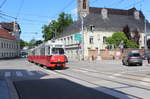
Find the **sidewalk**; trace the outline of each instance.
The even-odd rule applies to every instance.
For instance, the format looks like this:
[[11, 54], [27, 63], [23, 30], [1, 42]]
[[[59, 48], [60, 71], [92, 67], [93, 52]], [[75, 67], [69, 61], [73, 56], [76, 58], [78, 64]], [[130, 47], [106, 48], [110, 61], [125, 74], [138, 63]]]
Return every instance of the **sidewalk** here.
[[6, 80], [2, 79], [0, 79], [0, 99], [11, 99], [10, 96], [9, 90]]
[[16, 91], [14, 87], [14, 86], [10, 80], [6, 79], [0, 79], [0, 99], [19, 99]]

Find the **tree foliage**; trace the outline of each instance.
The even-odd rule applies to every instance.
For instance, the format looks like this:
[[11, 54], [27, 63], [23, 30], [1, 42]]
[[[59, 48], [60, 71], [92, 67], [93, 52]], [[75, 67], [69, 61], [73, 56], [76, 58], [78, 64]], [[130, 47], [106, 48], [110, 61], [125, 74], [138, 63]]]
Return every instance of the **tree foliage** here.
[[123, 29], [123, 31], [128, 39], [128, 40], [132, 40], [130, 41], [134, 42], [139, 45], [140, 35], [137, 29], [134, 29], [131, 33], [129, 26], [127, 24]]
[[127, 35], [126, 37], [125, 33], [121, 32], [116, 32], [111, 36], [113, 37], [110, 37], [106, 38], [106, 42], [108, 45], [112, 45], [116, 48], [120, 47], [121, 42], [123, 42], [124, 49], [125, 48], [138, 48], [138, 44], [137, 44], [134, 42], [130, 40], [128, 40]]
[[20, 40], [20, 47], [22, 50], [25, 46], [29, 46], [27, 47], [31, 48], [40, 44], [44, 42], [41, 40], [37, 40], [33, 39], [29, 42], [22, 40]]
[[28, 43], [23, 40], [20, 40], [20, 47], [22, 50], [24, 46], [25, 47], [27, 44]]
[[57, 20], [52, 20], [48, 25], [44, 25], [42, 28], [43, 37], [45, 41], [52, 39], [52, 38], [57, 36], [61, 34], [64, 29], [65, 28], [69, 25], [73, 23], [73, 20], [70, 14], [65, 14], [67, 13], [62, 12], [59, 16]]

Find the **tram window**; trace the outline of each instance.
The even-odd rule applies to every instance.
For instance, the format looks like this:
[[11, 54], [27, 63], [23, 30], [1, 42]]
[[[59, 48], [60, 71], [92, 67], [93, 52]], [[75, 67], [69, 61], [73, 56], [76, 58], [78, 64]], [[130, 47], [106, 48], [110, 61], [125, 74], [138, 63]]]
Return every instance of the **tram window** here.
[[45, 55], [45, 48], [41, 48], [40, 51], [40, 55]]
[[48, 55], [50, 55], [50, 47], [48, 47]]
[[53, 48], [52, 50], [52, 54], [61, 54], [59, 55], [64, 54], [64, 49], [62, 48]]

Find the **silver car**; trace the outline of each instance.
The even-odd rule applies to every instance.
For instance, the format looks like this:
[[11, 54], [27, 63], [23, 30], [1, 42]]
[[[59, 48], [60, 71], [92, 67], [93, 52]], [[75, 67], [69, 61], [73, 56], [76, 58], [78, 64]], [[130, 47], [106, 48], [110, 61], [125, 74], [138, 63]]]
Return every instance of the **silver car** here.
[[123, 65], [128, 65], [126, 66], [134, 65], [138, 65], [142, 66], [143, 64], [143, 60], [141, 55], [139, 54], [141, 53], [133, 53], [131, 52], [129, 53], [125, 56], [123, 57], [122, 61]]

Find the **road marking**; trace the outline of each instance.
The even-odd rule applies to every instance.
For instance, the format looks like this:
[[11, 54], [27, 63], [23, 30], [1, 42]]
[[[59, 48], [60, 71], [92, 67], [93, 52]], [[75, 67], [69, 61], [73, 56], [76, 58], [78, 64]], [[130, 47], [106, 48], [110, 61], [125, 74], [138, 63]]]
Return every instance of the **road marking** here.
[[110, 78], [116, 78], [113, 76], [107, 76]]
[[89, 72], [84, 70], [73, 69], [74, 71], [83, 72]]
[[121, 76], [123, 74], [121, 74], [120, 74], [117, 73], [112, 75], [116, 76]]
[[150, 86], [150, 84], [145, 82], [140, 82], [141, 85]]
[[[49, 73], [57, 75], [55, 74], [58, 74], [53, 71], [52, 71], [48, 70], [50, 71], [47, 70]], [[56, 71], [57, 71], [57, 70], [56, 69]]]
[[10, 77], [11, 76], [11, 72], [5, 72], [4, 76], [6, 77]]
[[80, 68], [78, 69], [84, 70], [88, 72], [98, 72], [98, 71], [91, 69], [84, 68]]
[[150, 82], [150, 78], [146, 78], [142, 79], [142, 81], [145, 81]]
[[20, 77], [24, 75], [19, 71], [16, 71], [16, 75]]
[[31, 76], [32, 76], [34, 75], [35, 74], [30, 71], [27, 71], [27, 74]]

